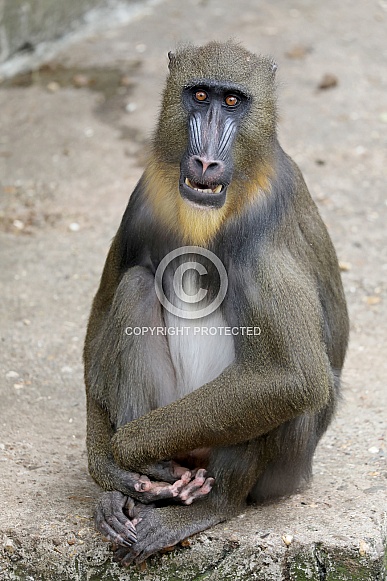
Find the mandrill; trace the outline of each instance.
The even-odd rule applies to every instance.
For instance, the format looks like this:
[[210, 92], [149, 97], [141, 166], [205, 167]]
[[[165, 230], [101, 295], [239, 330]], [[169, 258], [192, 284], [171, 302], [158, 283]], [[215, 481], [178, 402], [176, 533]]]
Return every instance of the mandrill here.
[[271, 59], [252, 54], [234, 42], [212, 42], [202, 47], [187, 46], [169, 55], [169, 71], [159, 119], [145, 171], [130, 198], [117, 233], [111, 245], [90, 316], [84, 352], [87, 399], [87, 443], [90, 474], [105, 491], [96, 510], [96, 526], [106, 538], [119, 546], [115, 557], [124, 564], [139, 563], [156, 552], [237, 514], [248, 500], [258, 501], [291, 493], [310, 477], [313, 453], [335, 412], [348, 336], [348, 317], [336, 255], [331, 240], [297, 166], [283, 151], [276, 136], [276, 65]]

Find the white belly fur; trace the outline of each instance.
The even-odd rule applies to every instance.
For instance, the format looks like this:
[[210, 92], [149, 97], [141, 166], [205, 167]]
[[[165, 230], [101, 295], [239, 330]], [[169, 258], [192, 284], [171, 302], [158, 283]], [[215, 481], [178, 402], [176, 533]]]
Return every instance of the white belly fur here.
[[168, 339], [171, 358], [176, 374], [176, 385], [178, 397], [182, 397], [219, 376], [225, 368], [229, 366], [235, 359], [234, 339], [231, 335], [226, 335], [220, 331], [213, 335], [207, 334], [207, 331], [227, 327], [227, 323], [219, 308], [211, 314], [201, 319], [183, 319], [164, 310], [164, 318], [166, 327], [177, 329], [183, 329], [183, 333], [168, 334]]

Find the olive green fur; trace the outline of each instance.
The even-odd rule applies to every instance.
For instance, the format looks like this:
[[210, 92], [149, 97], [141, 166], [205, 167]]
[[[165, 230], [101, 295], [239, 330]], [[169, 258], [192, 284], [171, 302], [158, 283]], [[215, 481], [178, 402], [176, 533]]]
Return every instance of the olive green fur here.
[[[348, 317], [337, 259], [331, 240], [297, 166], [284, 153], [277, 142], [276, 129], [277, 116], [274, 66], [271, 59], [253, 55], [234, 42], [180, 48], [171, 58], [169, 75], [152, 148], [152, 157], [174, 176], [187, 145], [187, 114], [182, 105], [182, 90], [193, 83], [222, 82], [242, 87], [251, 100], [251, 107], [240, 128], [234, 147], [235, 179], [244, 180], [253, 192], [252, 178], [262, 171], [270, 176], [270, 184], [263, 196], [257, 185], [255, 197], [223, 225], [208, 245], [229, 265], [229, 287], [224, 310], [236, 325], [262, 328], [260, 338], [243, 336], [235, 339], [236, 359], [217, 377], [187, 395], [177, 393], [172, 403], [157, 405], [175, 380], [166, 340], [124, 336], [125, 327], [164, 324], [163, 314], [154, 291], [154, 270], [160, 257], [183, 244], [183, 235], [169, 233], [158, 221], [157, 209], [150, 209], [144, 180], [140, 180], [112, 244], [90, 316], [84, 351], [88, 433], [87, 440], [90, 474], [106, 490], [117, 490], [140, 501], [147, 497], [133, 489], [137, 471], [156, 479], [158, 463], [200, 447], [211, 448], [208, 472], [216, 478], [212, 492], [190, 506], [158, 506], [143, 513], [143, 519], [137, 526], [138, 538], [127, 559], [141, 561], [154, 552], [225, 519], [241, 510], [249, 496], [257, 500], [293, 492], [310, 477], [312, 458], [317, 443], [331, 421], [339, 400], [341, 371], [348, 341]], [[180, 195], [177, 185], [172, 195]]]
[[[235, 145], [234, 158], [236, 175], [244, 175], [259, 162], [272, 153], [277, 118], [276, 101], [275, 63], [271, 58], [255, 55], [234, 42], [223, 43], [213, 42], [201, 47], [187, 46], [177, 50], [170, 59], [170, 71], [166, 84], [159, 121], [154, 139], [154, 151], [160, 161], [179, 165], [187, 143], [187, 118], [182, 111], [181, 96], [182, 89], [192, 84], [193, 79], [199, 84], [205, 81], [221, 81], [248, 88], [251, 101], [250, 115], [246, 118], [240, 131]], [[165, 147], [165, 136], [168, 136], [169, 144]], [[259, 127], [259, 137], [257, 140], [257, 127]]]

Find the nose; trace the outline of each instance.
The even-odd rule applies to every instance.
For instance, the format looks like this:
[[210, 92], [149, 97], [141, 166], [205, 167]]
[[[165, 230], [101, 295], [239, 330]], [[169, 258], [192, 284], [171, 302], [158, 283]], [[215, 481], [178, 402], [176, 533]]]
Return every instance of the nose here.
[[224, 171], [224, 162], [221, 160], [214, 160], [203, 157], [196, 155], [192, 156], [192, 163], [195, 174], [201, 177], [212, 181], [217, 178], [221, 177]]

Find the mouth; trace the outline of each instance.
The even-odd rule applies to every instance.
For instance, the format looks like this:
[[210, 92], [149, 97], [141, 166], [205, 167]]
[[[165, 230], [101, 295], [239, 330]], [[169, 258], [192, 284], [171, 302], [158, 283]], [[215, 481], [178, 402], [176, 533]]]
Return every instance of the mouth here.
[[185, 180], [185, 185], [194, 190], [205, 194], [218, 194], [222, 192], [223, 186], [220, 184], [214, 186], [208, 187], [204, 184], [197, 183], [190, 180], [186, 177]]
[[208, 184], [196, 182], [186, 177], [180, 183], [180, 192], [183, 198], [196, 206], [207, 208], [218, 208], [222, 207], [225, 201], [226, 197], [227, 186], [222, 184]]

